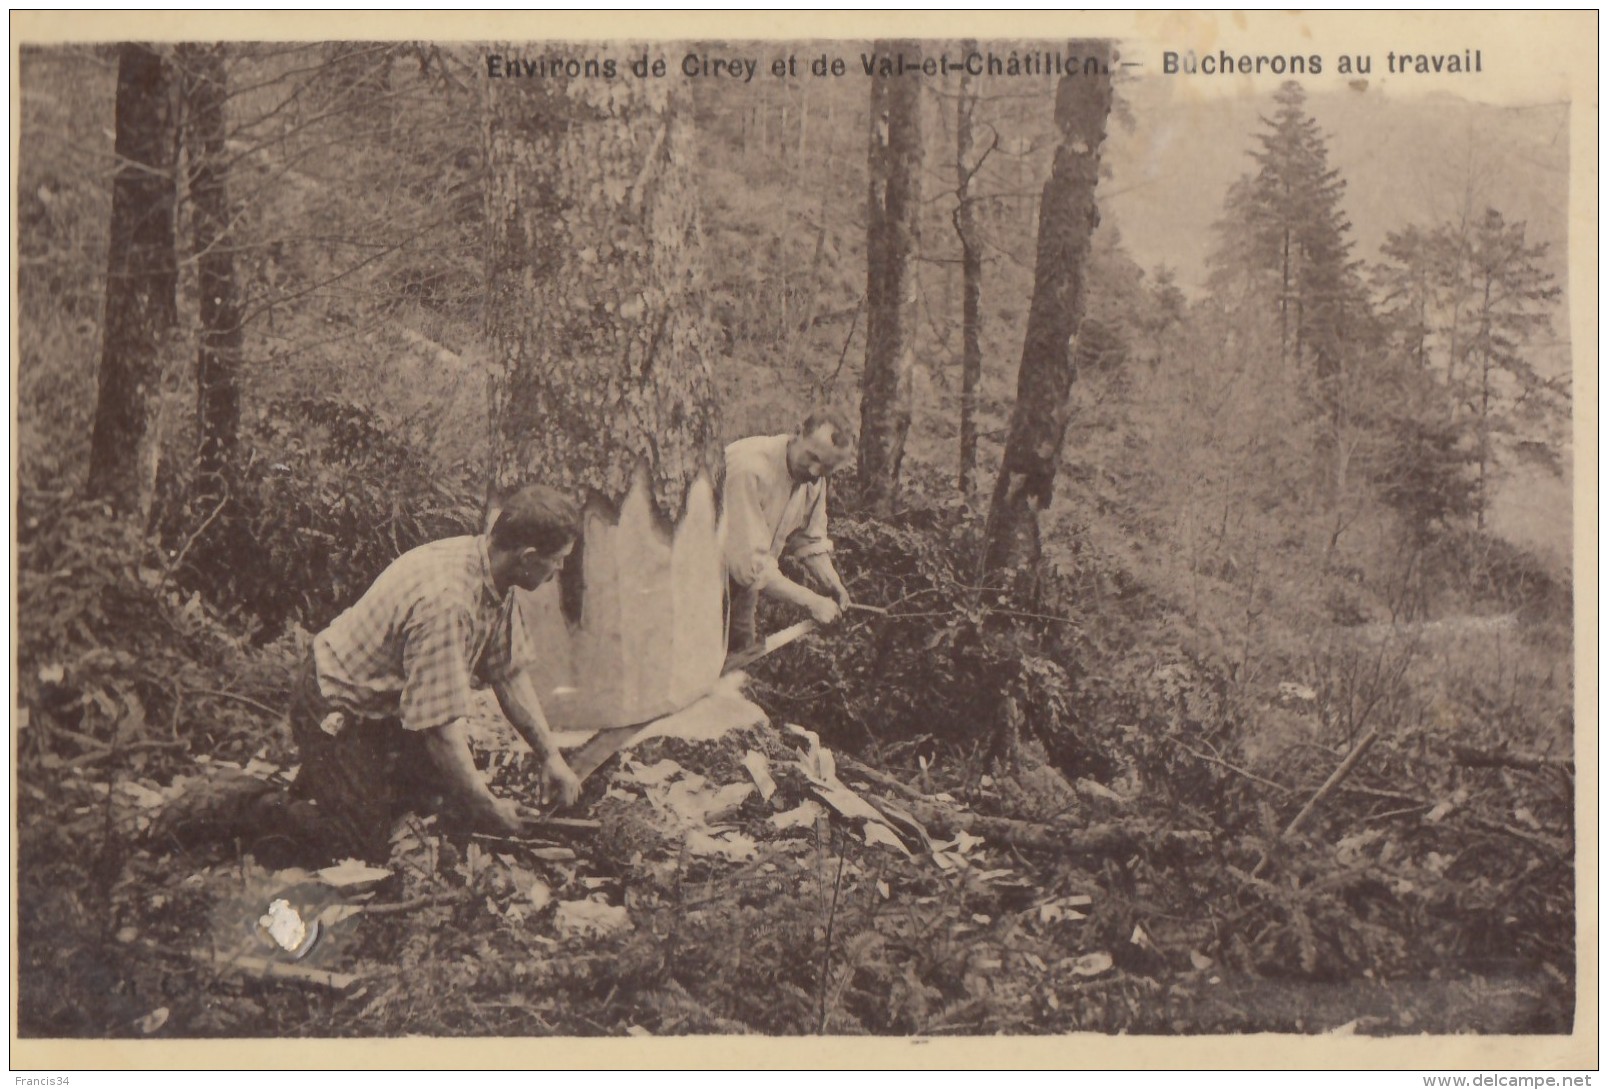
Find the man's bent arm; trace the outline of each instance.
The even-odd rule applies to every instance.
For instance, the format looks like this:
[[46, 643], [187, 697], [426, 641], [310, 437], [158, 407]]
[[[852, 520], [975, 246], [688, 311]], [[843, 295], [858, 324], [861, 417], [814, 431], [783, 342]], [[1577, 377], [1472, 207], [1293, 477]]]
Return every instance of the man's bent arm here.
[[766, 594], [814, 613], [823, 599], [823, 596], [801, 585], [783, 574], [778, 573], [776, 577], [763, 585], [762, 592]]
[[524, 670], [517, 671], [492, 685], [505, 716], [530, 746], [542, 763], [544, 790], [556, 791], [556, 799], [561, 806], [572, 805], [580, 795], [580, 781], [563, 757], [554, 739], [532, 682]]
[[560, 754], [532, 682], [527, 672], [522, 669], [491, 685], [504, 715], [523, 739], [527, 742], [540, 760], [545, 761]]
[[477, 808], [495, 804], [496, 800], [476, 768], [468, 742], [465, 718], [458, 718], [438, 727], [430, 728], [422, 732], [427, 751], [457, 797]]
[[850, 596], [835, 567], [830, 553], [819, 553], [802, 560], [803, 565], [815, 579], [828, 589], [840, 604], [846, 604]]

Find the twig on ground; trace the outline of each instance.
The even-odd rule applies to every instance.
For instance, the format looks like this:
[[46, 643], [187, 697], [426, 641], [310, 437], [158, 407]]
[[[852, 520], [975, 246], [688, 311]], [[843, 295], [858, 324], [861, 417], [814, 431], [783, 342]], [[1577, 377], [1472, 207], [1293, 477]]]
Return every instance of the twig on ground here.
[[362, 914], [373, 916], [379, 916], [403, 914], [425, 908], [452, 905], [466, 902], [469, 898], [469, 893], [466, 889], [443, 894], [424, 895], [404, 901], [360, 906]]
[[835, 918], [840, 892], [846, 857], [844, 847], [840, 842], [837, 872], [827, 922], [825, 936], [825, 945], [819, 990], [819, 1006], [817, 1034], [825, 1035], [828, 1017], [827, 997], [830, 981], [830, 972], [834, 933]]
[[250, 697], [229, 691], [198, 688], [188, 690], [192, 695], [209, 696], [221, 699], [230, 700], [274, 718], [281, 718], [285, 713], [274, 709]]
[[1249, 771], [1220, 758], [1196, 750], [1171, 733], [1163, 736], [1198, 759], [1221, 766], [1246, 778], [1270, 787], [1284, 794], [1290, 794], [1293, 789]]
[[[1351, 751], [1324, 783], [1291, 820], [1280, 835], [1279, 840], [1286, 840], [1295, 833], [1317, 807], [1338, 788], [1380, 736], [1380, 729], [1374, 726], [1356, 744]], [[1270, 857], [1265, 852], [1251, 872], [1252, 877], [1260, 876]]]
[[891, 775], [870, 767], [851, 757], [841, 753], [836, 755], [837, 764], [851, 776], [856, 776], [893, 791], [906, 799], [937, 804], [940, 801], [909, 786]]
[[162, 576], [162, 582], [165, 586], [186, 559], [190, 550], [223, 511], [230, 501], [230, 492], [226, 482], [222, 496], [208, 516], [187, 537], [180, 548], [165, 566]]
[[159, 741], [151, 740], [127, 743], [112, 747], [105, 747], [80, 754], [62, 763], [61, 768], [70, 769], [93, 764], [117, 754], [127, 754], [135, 751], [161, 749], [184, 749], [187, 743], [180, 741]]

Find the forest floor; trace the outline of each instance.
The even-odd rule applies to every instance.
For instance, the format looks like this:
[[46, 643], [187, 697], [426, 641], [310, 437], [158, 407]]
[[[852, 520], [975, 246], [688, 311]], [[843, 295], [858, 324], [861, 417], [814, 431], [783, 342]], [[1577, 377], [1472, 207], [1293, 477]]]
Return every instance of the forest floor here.
[[[1562, 972], [1494, 961], [1413, 977], [1249, 973], [1222, 956], [1238, 926], [1190, 888], [1191, 873], [1222, 864], [1163, 846], [1146, 801], [1030, 763], [1011, 776], [960, 759], [910, 762], [896, 747], [875, 768], [831, 751], [805, 730], [769, 723], [711, 741], [649, 740], [599, 771], [565, 824], [507, 841], [444, 831], [432, 817], [399, 825], [388, 865], [370, 874], [316, 874], [281, 864], [271, 831], [187, 850], [168, 837], [167, 809], [231, 790], [244, 778], [282, 784], [294, 771], [284, 735], [250, 752], [189, 756], [170, 743], [94, 746], [55, 762], [52, 788], [23, 780], [20, 1027], [25, 1035], [109, 1037], [872, 1033], [914, 1035], [1070, 1032], [1372, 1034], [1566, 1032], [1573, 984]], [[899, 804], [957, 815], [1043, 811], [1047, 798], [1081, 814], [1081, 821], [1021, 823], [1065, 838], [1065, 850], [960, 830], [918, 843]], [[503, 792], [529, 792], [534, 767], [503, 730], [476, 731], [478, 760]], [[279, 900], [293, 907], [306, 929], [275, 939], [265, 925]], [[1093, 828], [1129, 829], [1132, 840], [1078, 852], [1077, 836]]]

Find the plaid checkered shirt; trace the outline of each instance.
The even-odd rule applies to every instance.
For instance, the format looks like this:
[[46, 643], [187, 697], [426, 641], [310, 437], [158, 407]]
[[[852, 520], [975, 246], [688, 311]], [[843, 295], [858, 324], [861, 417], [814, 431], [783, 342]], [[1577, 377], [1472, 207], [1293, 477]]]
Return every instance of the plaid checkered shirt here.
[[513, 593], [498, 594], [492, 580], [487, 538], [466, 536], [441, 540], [413, 549], [392, 562], [360, 599], [314, 639], [314, 653], [322, 695], [339, 709], [363, 718], [397, 717], [408, 730], [429, 730], [470, 714], [472, 689], [496, 682], [514, 673], [514, 646], [521, 626], [513, 621]]

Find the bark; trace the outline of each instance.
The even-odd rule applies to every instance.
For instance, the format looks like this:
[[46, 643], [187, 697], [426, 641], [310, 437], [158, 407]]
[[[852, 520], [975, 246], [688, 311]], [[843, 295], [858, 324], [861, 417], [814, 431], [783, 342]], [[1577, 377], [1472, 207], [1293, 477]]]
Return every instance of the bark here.
[[[904, 75], [872, 76], [868, 157], [869, 176], [867, 258], [867, 350], [861, 390], [861, 421], [858, 472], [863, 496], [872, 512], [890, 512], [897, 492], [901, 462], [912, 413], [914, 348], [917, 315], [914, 258], [919, 241], [920, 181], [922, 146], [919, 80]], [[908, 58], [920, 56], [917, 42], [877, 42], [874, 53], [880, 58], [901, 52]]]
[[493, 497], [530, 480], [553, 486], [587, 500], [582, 537], [555, 586], [519, 598], [533, 649], [532, 674], [549, 717], [557, 727], [596, 728], [640, 721], [685, 707], [714, 683], [724, 658], [723, 571], [718, 547], [716, 498], [723, 461], [711, 370], [702, 339], [704, 301], [692, 169], [695, 154], [685, 87], [674, 81], [611, 81], [583, 77], [486, 81], [485, 123], [489, 209], [487, 334], [492, 353]]
[[127, 42], [120, 47], [115, 113], [115, 151], [118, 165], [113, 182], [106, 295], [87, 490], [125, 513], [148, 512], [154, 489], [158, 430], [154, 425], [160, 394], [160, 357], [176, 322], [174, 111], [170, 70], [163, 57], [148, 45]]
[[[969, 496], [975, 491], [976, 448], [977, 443], [976, 402], [981, 369], [980, 330], [981, 257], [970, 187], [972, 176], [980, 164], [972, 164], [972, 115], [977, 101], [971, 74], [962, 72], [958, 94], [956, 136], [957, 204], [955, 223], [962, 254], [962, 381], [959, 430], [959, 462], [958, 485], [962, 495]], [[961, 49], [968, 55], [976, 46], [968, 40]]]
[[1092, 235], [1099, 219], [1095, 199], [1102, 143], [1112, 99], [1108, 41], [1074, 41], [1068, 47], [1077, 56], [1097, 56], [1106, 62], [1100, 75], [1064, 76], [1058, 86], [1055, 119], [1060, 135], [1051, 174], [1042, 191], [1033, 294], [1018, 379], [1018, 389], [1004, 456], [993, 494], [984, 559], [985, 571], [1035, 565], [1041, 556], [1038, 513], [1049, 506], [1070, 408], [1069, 396], [1074, 379], [1075, 344], [1086, 310], [1088, 261]]
[[494, 484], [501, 489], [530, 479], [621, 503], [639, 466], [648, 469], [657, 514], [673, 524], [696, 477], [717, 472], [721, 463], [711, 370], [701, 339], [701, 272], [692, 178], [693, 136], [679, 83], [604, 80], [488, 80], [489, 248], [487, 330], [493, 352]]
[[186, 134], [189, 157], [189, 186], [194, 249], [197, 256], [200, 325], [197, 370], [198, 451], [197, 458], [198, 492], [205, 497], [222, 495], [222, 485], [237, 447], [240, 413], [240, 374], [243, 340], [242, 314], [233, 257], [226, 152], [225, 106], [227, 91], [224, 63], [224, 45], [182, 45], [180, 54], [185, 68]]

